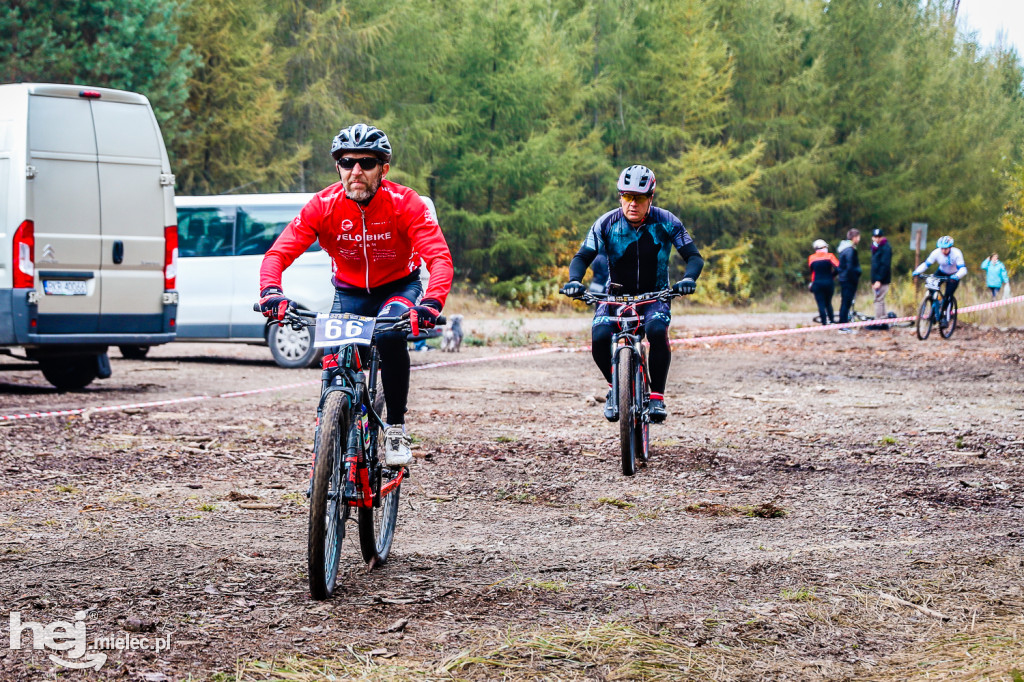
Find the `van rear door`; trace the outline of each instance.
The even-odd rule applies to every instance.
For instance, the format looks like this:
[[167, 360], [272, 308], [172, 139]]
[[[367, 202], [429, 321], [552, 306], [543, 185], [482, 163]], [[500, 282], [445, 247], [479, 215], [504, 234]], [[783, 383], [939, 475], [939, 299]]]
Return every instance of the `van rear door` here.
[[31, 95], [28, 109], [28, 165], [36, 170], [28, 187], [28, 209], [35, 221], [35, 264], [44, 294], [39, 300], [40, 333], [95, 333], [101, 304], [102, 284], [99, 274], [100, 258], [100, 212], [96, 141], [89, 101], [77, 98]]
[[101, 218], [100, 275], [102, 282], [100, 304], [100, 331], [113, 333], [128, 332], [159, 332], [163, 330], [164, 246], [165, 209], [173, 199], [166, 194], [173, 191], [165, 171], [162, 140], [156, 120], [147, 104], [134, 101], [113, 101], [106, 98], [91, 100], [97, 152]]

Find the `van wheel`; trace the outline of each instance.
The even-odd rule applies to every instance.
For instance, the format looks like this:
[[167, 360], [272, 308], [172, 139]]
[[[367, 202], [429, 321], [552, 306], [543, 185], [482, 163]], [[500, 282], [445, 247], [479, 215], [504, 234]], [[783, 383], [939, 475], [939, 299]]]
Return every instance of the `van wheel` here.
[[81, 355], [47, 358], [39, 358], [39, 364], [44, 377], [60, 391], [72, 391], [82, 389], [98, 377], [98, 365], [96, 355]]
[[150, 349], [150, 346], [144, 345], [121, 345], [119, 348], [123, 358], [137, 360], [144, 359]]
[[320, 349], [314, 348], [312, 331], [308, 326], [296, 331], [289, 326], [282, 327], [275, 324], [270, 329], [268, 337], [268, 344], [275, 362], [280, 366], [286, 368], [306, 368], [319, 361]]

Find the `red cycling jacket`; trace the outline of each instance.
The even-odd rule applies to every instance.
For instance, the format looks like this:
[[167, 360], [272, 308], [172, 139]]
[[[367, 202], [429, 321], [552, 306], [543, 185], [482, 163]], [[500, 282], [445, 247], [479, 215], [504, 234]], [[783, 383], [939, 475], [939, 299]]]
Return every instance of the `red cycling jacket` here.
[[449, 249], [437, 222], [417, 193], [409, 188], [385, 180], [366, 207], [346, 197], [342, 183], [338, 182], [317, 193], [286, 228], [265, 255], [260, 272], [260, 291], [270, 286], [281, 287], [282, 272], [317, 239], [332, 259], [336, 283], [369, 290], [407, 277], [420, 266], [421, 258], [426, 261], [430, 277], [424, 299], [433, 299], [443, 305], [450, 290], [453, 278], [453, 265]]

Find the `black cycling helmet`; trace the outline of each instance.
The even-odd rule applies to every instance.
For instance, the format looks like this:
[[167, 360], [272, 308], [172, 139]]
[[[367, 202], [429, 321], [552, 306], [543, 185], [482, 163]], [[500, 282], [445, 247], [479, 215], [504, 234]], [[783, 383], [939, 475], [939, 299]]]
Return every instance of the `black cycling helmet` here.
[[884, 231], [880, 228], [875, 228], [872, 232], [872, 236], [875, 237], [880, 237], [884, 236]]
[[390, 163], [392, 155], [392, 148], [386, 134], [374, 126], [362, 123], [358, 123], [343, 129], [333, 139], [331, 147], [331, 156], [337, 162], [345, 152], [355, 151], [372, 153], [378, 156], [385, 163]]

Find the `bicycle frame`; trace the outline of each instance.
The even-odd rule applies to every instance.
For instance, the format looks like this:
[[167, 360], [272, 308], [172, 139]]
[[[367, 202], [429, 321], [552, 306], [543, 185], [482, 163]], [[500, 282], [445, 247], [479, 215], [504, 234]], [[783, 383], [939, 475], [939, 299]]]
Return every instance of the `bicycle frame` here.
[[[379, 367], [379, 356], [375, 343], [368, 347], [369, 358], [368, 373], [364, 373], [360, 351], [353, 344], [342, 346], [332, 362], [331, 355], [325, 356], [325, 366], [322, 372], [321, 396], [318, 405], [308, 496], [312, 491], [315, 456], [320, 436], [323, 407], [330, 393], [339, 392], [345, 393], [350, 427], [346, 440], [346, 449], [343, 459], [344, 466], [341, 479], [344, 483], [343, 502], [350, 507], [380, 507], [383, 499], [400, 485], [405, 476], [405, 469], [399, 470], [396, 476], [383, 485], [379, 485], [381, 465], [376, 456], [367, 460], [367, 454], [376, 454], [378, 435], [386, 427], [372, 402], [377, 393], [377, 371]], [[293, 317], [286, 317], [285, 322], [294, 325], [313, 326], [306, 318], [315, 317], [315, 313], [296, 311]], [[373, 332], [374, 336], [381, 331], [389, 331], [398, 327], [404, 319], [400, 317], [376, 317], [378, 323], [394, 323], [391, 327]]]
[[[617, 400], [619, 393], [619, 375], [618, 371], [619, 355], [628, 349], [643, 371], [645, 380], [650, 384], [650, 373], [647, 367], [647, 354], [643, 352], [640, 314], [637, 308], [643, 304], [658, 301], [668, 301], [678, 296], [669, 289], [627, 296], [613, 296], [609, 294], [597, 294], [587, 291], [577, 298], [590, 305], [602, 303], [620, 306], [619, 315], [608, 319], [619, 325], [619, 331], [612, 336], [611, 358], [612, 368], [612, 400]], [[644, 420], [649, 418], [647, 414], [647, 405], [642, 405]], [[635, 317], [626, 317], [622, 314], [632, 311]], [[619, 405], [615, 404], [615, 410], [619, 410]]]

